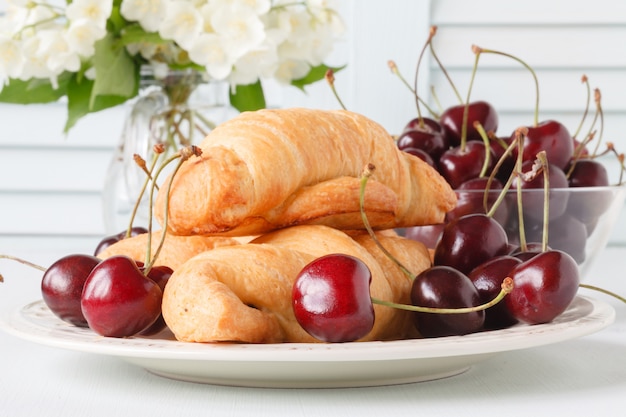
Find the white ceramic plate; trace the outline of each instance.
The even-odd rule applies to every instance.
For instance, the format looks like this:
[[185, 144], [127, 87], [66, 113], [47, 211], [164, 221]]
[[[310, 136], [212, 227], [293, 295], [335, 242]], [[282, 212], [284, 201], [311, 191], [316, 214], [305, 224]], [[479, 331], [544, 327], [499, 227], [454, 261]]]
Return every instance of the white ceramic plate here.
[[152, 338], [132, 338], [122, 339], [102, 337], [87, 329], [77, 328], [56, 318], [42, 301], [31, 303], [0, 320], [5, 330], [19, 337], [49, 346], [118, 357], [158, 375], [174, 379], [213, 384], [258, 387], [350, 387], [387, 385], [423, 381], [456, 375], [498, 353], [556, 343], [590, 334], [606, 327], [614, 321], [615, 311], [609, 304], [579, 295], [564, 313], [551, 323], [533, 326], [517, 325], [508, 329], [477, 333], [464, 336], [414, 340], [333, 344], [205, 344], [178, 342], [159, 335]]

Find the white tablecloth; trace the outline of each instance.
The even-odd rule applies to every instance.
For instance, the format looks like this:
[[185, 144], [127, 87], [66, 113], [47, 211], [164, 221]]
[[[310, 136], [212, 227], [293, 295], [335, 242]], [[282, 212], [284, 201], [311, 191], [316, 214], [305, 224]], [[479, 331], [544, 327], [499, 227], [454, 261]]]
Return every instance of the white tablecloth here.
[[[616, 322], [598, 333], [557, 344], [500, 354], [477, 365], [461, 375], [429, 382], [374, 388], [322, 389], [265, 389], [226, 387], [176, 381], [156, 376], [116, 358], [47, 347], [0, 332], [0, 417], [39, 416], [54, 417], [93, 416], [246, 416], [386, 416], [390, 415], [473, 416], [626, 416], [626, 306], [608, 296], [582, 289], [583, 294], [606, 301], [617, 310]], [[5, 314], [39, 298], [40, 272], [9, 261], [0, 261], [0, 270], [6, 281], [0, 285], [0, 314]], [[626, 248], [607, 248], [585, 281], [626, 294]], [[27, 245], [22, 245], [21, 255], [32, 260], [48, 261], [51, 254], [29, 253]]]

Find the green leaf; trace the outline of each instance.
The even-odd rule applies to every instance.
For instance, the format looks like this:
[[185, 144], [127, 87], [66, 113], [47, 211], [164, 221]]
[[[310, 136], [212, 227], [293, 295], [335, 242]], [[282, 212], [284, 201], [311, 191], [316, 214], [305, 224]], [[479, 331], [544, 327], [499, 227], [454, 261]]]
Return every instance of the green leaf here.
[[158, 44], [167, 42], [156, 32], [147, 32], [138, 24], [130, 24], [124, 28], [119, 39], [120, 45], [126, 45], [134, 43], [153, 43]]
[[340, 67], [329, 67], [323, 64], [312, 68], [306, 76], [300, 79], [292, 80], [291, 85], [303, 90], [305, 86], [316, 82], [322, 80], [325, 76], [328, 69], [330, 69], [335, 73], [340, 71], [346, 67], [345, 65]]
[[115, 39], [112, 34], [109, 34], [95, 44], [94, 66], [97, 76], [91, 94], [90, 109], [94, 106], [95, 99], [99, 96], [118, 96], [125, 97], [126, 99], [134, 97], [138, 93], [139, 66], [130, 56], [124, 47], [115, 47]]
[[68, 85], [68, 95], [67, 118], [63, 133], [67, 133], [76, 123], [79, 119], [88, 114], [119, 105], [126, 101], [128, 97], [109, 95], [99, 95], [92, 103], [92, 93], [94, 85], [94, 81], [83, 77], [74, 76], [70, 81]]
[[266, 104], [263, 89], [259, 79], [256, 83], [247, 85], [237, 85], [234, 92], [229, 92], [230, 101], [231, 105], [241, 112], [248, 111], [253, 111], [265, 108]]
[[68, 81], [72, 75], [65, 73], [58, 78], [58, 86], [55, 90], [48, 79], [32, 79], [25, 81], [13, 79], [0, 91], [0, 102], [19, 104], [47, 103], [56, 101], [66, 94]]

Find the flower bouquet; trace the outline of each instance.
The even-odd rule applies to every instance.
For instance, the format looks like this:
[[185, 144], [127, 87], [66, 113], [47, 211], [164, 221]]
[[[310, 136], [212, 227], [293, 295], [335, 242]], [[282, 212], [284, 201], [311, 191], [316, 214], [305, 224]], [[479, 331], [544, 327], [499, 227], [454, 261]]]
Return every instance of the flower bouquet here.
[[254, 110], [266, 107], [261, 79], [271, 79], [300, 88], [324, 78], [328, 67], [323, 63], [343, 29], [342, 21], [337, 11], [322, 0], [77, 0], [60, 3], [53, 0], [8, 0], [6, 13], [0, 17], [0, 102], [23, 104], [52, 102], [67, 97], [67, 119], [64, 131], [69, 131], [79, 119], [87, 114], [118, 105], [138, 95], [142, 67], [150, 66], [155, 77], [164, 76], [171, 70], [192, 69], [199, 72], [208, 80], [228, 81], [230, 104], [239, 111]]

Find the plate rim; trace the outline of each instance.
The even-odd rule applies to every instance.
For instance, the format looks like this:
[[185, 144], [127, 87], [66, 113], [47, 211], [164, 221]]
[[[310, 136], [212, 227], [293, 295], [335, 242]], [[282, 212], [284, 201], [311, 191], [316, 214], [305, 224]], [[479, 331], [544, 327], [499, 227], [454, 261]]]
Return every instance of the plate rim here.
[[[78, 328], [57, 318], [50, 311], [42, 300], [33, 301], [0, 317], [0, 328], [17, 337], [47, 346], [111, 356], [156, 359], [208, 361], [257, 362], [275, 361], [278, 353], [282, 362], [320, 362], [397, 360], [491, 354], [535, 347], [556, 343], [588, 335], [604, 329], [615, 321], [616, 311], [609, 303], [584, 295], [577, 295], [571, 305], [587, 303], [590, 309], [588, 313], [569, 321], [555, 321], [545, 324], [533, 325], [519, 324], [507, 329], [486, 331], [460, 336], [451, 336], [438, 338], [344, 343], [289, 343], [267, 344], [198, 343], [158, 339], [159, 335], [152, 337], [118, 339], [100, 336], [85, 328]], [[39, 309], [45, 320], [57, 319], [56, 328], [48, 328], [28, 320], [25, 316], [29, 309]], [[373, 351], [377, 352], [376, 357], [370, 357]]]

